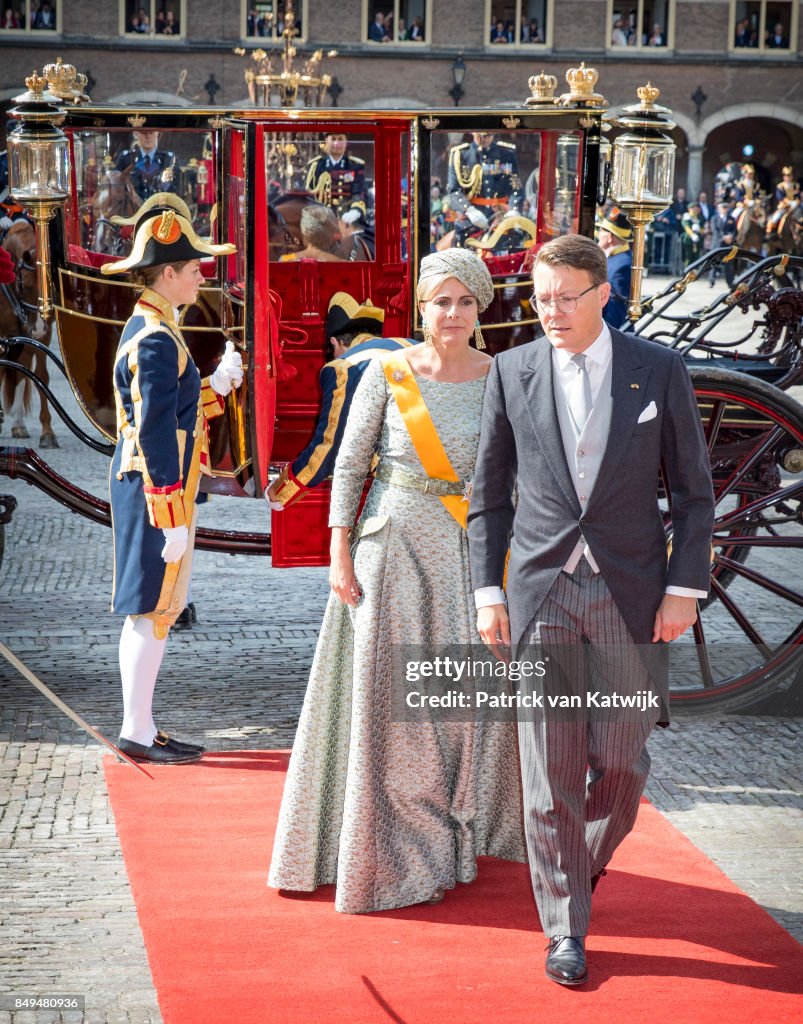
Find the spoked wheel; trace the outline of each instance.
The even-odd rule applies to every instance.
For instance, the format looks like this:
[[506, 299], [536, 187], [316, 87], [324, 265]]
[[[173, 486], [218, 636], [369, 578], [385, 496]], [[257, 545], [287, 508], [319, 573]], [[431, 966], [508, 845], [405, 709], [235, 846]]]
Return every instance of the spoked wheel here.
[[691, 374], [709, 447], [716, 503], [716, 514], [712, 554], [711, 592], [708, 600], [700, 604], [700, 618], [691, 635], [672, 645], [670, 656], [670, 692], [673, 711], [728, 711], [751, 704], [803, 668], [803, 406], [788, 394], [764, 382], [736, 372], [692, 368]]

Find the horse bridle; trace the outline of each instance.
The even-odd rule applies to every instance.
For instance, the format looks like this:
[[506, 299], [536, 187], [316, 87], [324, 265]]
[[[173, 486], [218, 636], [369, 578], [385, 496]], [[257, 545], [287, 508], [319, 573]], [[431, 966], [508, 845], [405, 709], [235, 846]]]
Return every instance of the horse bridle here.
[[24, 297], [24, 284], [22, 278], [24, 272], [36, 273], [36, 267], [21, 257], [15, 264], [15, 279], [13, 289], [10, 284], [0, 285], [0, 291], [5, 297], [18, 321], [21, 330], [28, 326], [31, 319], [39, 314], [38, 305], [27, 302]]

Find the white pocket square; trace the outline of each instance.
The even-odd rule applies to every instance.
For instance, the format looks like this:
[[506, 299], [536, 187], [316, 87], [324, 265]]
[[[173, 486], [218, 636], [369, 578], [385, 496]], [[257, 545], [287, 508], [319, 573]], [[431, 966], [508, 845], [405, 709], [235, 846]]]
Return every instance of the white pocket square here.
[[649, 421], [657, 416], [657, 408], [655, 402], [651, 401], [647, 407], [642, 411], [637, 420], [637, 424], [640, 424]]

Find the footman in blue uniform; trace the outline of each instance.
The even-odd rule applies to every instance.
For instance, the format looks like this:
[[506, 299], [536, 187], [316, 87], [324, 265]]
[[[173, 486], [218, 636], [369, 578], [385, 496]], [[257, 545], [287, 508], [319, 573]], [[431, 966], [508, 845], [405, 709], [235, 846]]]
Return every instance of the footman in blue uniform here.
[[242, 360], [230, 342], [216, 371], [203, 382], [177, 326], [179, 307], [195, 302], [202, 282], [200, 258], [233, 253], [233, 245], [213, 245], [199, 238], [188, 220], [171, 207], [139, 221], [131, 254], [124, 260], [104, 265], [102, 272], [107, 275], [131, 272], [144, 289], [121, 335], [114, 370], [118, 439], [109, 477], [115, 554], [112, 611], [125, 616], [119, 650], [124, 710], [119, 746], [128, 756], [155, 763], [183, 763], [199, 759], [204, 748], [178, 741], [157, 729], [152, 716], [152, 697], [169, 630], [184, 607], [191, 573], [196, 503], [201, 473], [210, 473], [206, 421], [223, 412], [225, 395], [242, 381]]

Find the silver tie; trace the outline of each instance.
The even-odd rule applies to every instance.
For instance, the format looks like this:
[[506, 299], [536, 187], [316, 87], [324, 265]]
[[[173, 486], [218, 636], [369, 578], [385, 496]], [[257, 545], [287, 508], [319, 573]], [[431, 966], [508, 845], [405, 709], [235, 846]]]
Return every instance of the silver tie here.
[[569, 408], [578, 431], [581, 433], [592, 408], [592, 402], [590, 381], [585, 364], [586, 358], [585, 354], [576, 354], [571, 358], [577, 369], [576, 375], [569, 390]]

